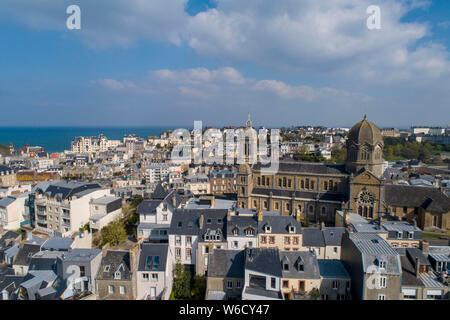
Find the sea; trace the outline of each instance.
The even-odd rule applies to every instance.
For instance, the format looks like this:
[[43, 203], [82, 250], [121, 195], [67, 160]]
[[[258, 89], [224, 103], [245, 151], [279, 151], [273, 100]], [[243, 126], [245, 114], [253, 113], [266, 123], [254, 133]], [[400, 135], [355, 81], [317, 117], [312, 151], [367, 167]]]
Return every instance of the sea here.
[[158, 127], [153, 127], [0, 127], [0, 144], [8, 146], [11, 141], [15, 149], [25, 146], [27, 142], [30, 146], [43, 146], [48, 153], [59, 152], [71, 149], [71, 141], [78, 136], [97, 136], [101, 134], [105, 135], [108, 139], [115, 140], [122, 140], [125, 134], [135, 134], [145, 139], [149, 136], [158, 136], [166, 130], [172, 130], [177, 128], [165, 127]]

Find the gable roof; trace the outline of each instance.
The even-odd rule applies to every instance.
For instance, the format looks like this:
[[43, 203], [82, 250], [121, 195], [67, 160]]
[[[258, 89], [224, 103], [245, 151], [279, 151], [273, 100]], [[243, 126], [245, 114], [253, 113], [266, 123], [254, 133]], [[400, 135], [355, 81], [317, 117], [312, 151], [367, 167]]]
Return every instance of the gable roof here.
[[152, 193], [151, 192], [150, 198], [153, 200], [164, 200], [168, 194], [168, 193], [162, 185], [162, 184], [163, 183], [159, 182]]
[[[280, 256], [282, 263], [282, 274], [283, 278], [306, 279], [319, 279], [320, 275], [318, 261], [316, 257], [312, 252], [308, 251], [281, 251]], [[298, 267], [299, 263], [303, 265], [303, 269], [301, 272]], [[284, 270], [284, 264], [288, 264], [289, 270]]]
[[156, 208], [164, 201], [162, 200], [143, 200], [138, 206], [136, 212], [139, 214], [155, 214], [156, 212]]
[[318, 263], [320, 272], [320, 277], [323, 278], [336, 279], [340, 278], [341, 279], [351, 279], [349, 274], [346, 269], [344, 265], [341, 260], [327, 259], [318, 259]]
[[278, 277], [282, 277], [280, 258], [278, 248], [247, 248], [245, 251], [245, 269], [266, 274], [271, 275]]
[[[97, 277], [98, 280], [115, 280], [114, 276], [116, 271], [120, 268], [121, 276], [120, 280], [127, 280], [131, 281], [132, 277], [131, 264], [130, 259], [130, 255], [129, 251], [108, 250], [102, 260], [100, 268]], [[109, 267], [106, 271], [104, 268], [108, 266]]]
[[41, 245], [24, 243], [22, 247], [19, 250], [13, 261], [13, 265], [20, 265], [24, 266], [24, 265], [28, 266], [32, 256], [36, 253], [40, 251], [40, 246]]
[[309, 228], [303, 228], [303, 246], [312, 247], [325, 247], [325, 240], [321, 229], [311, 227]]
[[437, 188], [423, 187], [416, 186], [398, 185], [387, 184], [385, 187], [385, 200], [388, 205], [394, 206], [419, 207], [434, 213], [445, 213], [450, 212], [450, 198], [444, 194]]
[[300, 222], [298, 222], [294, 216], [279, 216], [263, 215], [263, 220], [258, 222], [258, 233], [265, 233], [265, 226], [271, 226], [271, 232], [269, 233], [276, 234], [289, 234], [289, 227], [291, 226], [295, 227], [295, 234], [302, 234], [302, 227]]
[[168, 244], [158, 243], [145, 243], [142, 244], [139, 258], [138, 271], [166, 271], [166, 266], [168, 250]]
[[244, 250], [235, 250], [215, 249], [209, 256], [207, 275], [209, 277], [215, 277], [240, 278], [244, 278], [245, 275], [244, 270]]

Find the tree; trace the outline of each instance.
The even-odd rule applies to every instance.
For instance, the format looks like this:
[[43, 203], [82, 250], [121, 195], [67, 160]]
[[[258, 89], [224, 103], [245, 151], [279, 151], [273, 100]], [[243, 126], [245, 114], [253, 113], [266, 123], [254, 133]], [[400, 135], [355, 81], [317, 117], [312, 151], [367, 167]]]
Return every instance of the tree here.
[[190, 299], [191, 283], [191, 276], [190, 272], [185, 270], [185, 268], [182, 264], [178, 263], [177, 263], [175, 267], [174, 274], [174, 293], [175, 299]]
[[196, 300], [204, 300], [205, 296], [206, 288], [206, 280], [205, 276], [194, 276], [192, 285], [192, 289], [191, 294], [194, 298]]
[[111, 245], [112, 246], [119, 244], [119, 243], [127, 238], [127, 234], [125, 229], [123, 225], [118, 221], [111, 223], [105, 227], [101, 230], [101, 234], [103, 239], [103, 243], [107, 243]]

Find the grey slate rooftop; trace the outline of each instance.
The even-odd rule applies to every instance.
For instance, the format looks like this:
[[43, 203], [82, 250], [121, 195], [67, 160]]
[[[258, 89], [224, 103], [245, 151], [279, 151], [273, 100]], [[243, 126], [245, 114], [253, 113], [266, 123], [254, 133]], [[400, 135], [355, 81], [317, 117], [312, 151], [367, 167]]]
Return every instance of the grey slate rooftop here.
[[138, 271], [165, 271], [166, 267], [167, 258], [168, 250], [168, 244], [156, 243], [145, 243], [141, 245], [141, 250], [139, 258]]
[[215, 249], [209, 256], [209, 260], [207, 273], [208, 277], [217, 277], [240, 278], [244, 278], [244, 264], [245, 262], [244, 257], [245, 255], [244, 250], [233, 250]]
[[279, 252], [277, 248], [249, 248], [245, 250], [245, 269], [257, 272], [265, 273], [273, 276], [282, 277], [280, 258]]
[[342, 262], [340, 260], [322, 259], [318, 259], [318, 263], [320, 272], [320, 276], [323, 278], [334, 279], [351, 279], [350, 276]]
[[[280, 251], [279, 253], [281, 261], [282, 270], [282, 274], [283, 278], [304, 279], [319, 279], [320, 275], [318, 261], [314, 254], [309, 251]], [[299, 270], [299, 265], [303, 265], [303, 269]], [[284, 269], [287, 267], [284, 265], [288, 265], [288, 270]]]

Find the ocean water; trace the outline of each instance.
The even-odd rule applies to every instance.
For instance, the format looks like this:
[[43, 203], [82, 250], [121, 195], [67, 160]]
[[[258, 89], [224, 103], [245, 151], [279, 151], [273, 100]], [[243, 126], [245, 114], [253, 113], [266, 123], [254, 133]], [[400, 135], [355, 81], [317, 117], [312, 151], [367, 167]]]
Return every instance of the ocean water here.
[[146, 138], [149, 136], [157, 136], [166, 130], [170, 129], [172, 130], [177, 128], [163, 127], [75, 127], [0, 127], [0, 144], [7, 146], [12, 142], [15, 149], [22, 147], [27, 143], [31, 146], [44, 146], [46, 151], [50, 153], [55, 152], [61, 152], [65, 150], [70, 150], [71, 146], [71, 141], [78, 136], [97, 136], [103, 133], [108, 139], [117, 140], [122, 140], [124, 135], [129, 134], [136, 134], [141, 137]]

